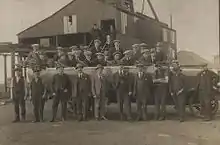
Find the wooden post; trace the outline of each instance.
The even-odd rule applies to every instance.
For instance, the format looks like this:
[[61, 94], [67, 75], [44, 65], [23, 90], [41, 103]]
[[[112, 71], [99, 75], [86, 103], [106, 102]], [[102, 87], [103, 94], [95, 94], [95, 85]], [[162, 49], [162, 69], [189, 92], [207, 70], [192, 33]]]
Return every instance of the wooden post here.
[[4, 61], [4, 88], [6, 89], [4, 89], [6, 93], [7, 91], [7, 55], [5, 54], [3, 55]]
[[[11, 53], [11, 79], [14, 79], [15, 77], [15, 54], [14, 49]], [[11, 85], [10, 94], [10, 99], [13, 99], [13, 86], [12, 82], [14, 81], [11, 81]]]

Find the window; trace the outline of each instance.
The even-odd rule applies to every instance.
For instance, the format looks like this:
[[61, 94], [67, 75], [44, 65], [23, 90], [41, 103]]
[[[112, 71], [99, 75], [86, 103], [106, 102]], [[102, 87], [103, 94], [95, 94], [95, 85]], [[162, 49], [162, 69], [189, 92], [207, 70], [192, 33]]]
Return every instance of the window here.
[[48, 38], [44, 38], [40, 39], [40, 45], [44, 47], [49, 47], [50, 45], [50, 39]]
[[63, 21], [64, 19], [64, 34], [77, 33], [77, 16], [76, 15], [73, 15], [69, 16], [64, 16]]
[[162, 37], [163, 35], [163, 40], [164, 42], [168, 42], [168, 36], [169, 32], [168, 34], [169, 30], [165, 28], [162, 29], [162, 35], [163, 33]]

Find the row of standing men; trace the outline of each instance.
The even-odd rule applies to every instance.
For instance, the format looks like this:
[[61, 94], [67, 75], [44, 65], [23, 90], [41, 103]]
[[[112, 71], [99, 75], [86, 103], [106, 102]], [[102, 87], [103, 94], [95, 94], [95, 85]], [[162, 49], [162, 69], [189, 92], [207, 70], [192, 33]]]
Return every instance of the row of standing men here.
[[[151, 75], [145, 72], [145, 67], [142, 63], [138, 65], [138, 72], [134, 79], [133, 79], [127, 68], [123, 66], [120, 67], [119, 71], [114, 74], [114, 80], [113, 85], [117, 95], [117, 99], [121, 120], [131, 120], [131, 96], [136, 97], [137, 107], [137, 113], [138, 115], [137, 120], [148, 120], [147, 106], [149, 97], [154, 97], [155, 103], [155, 120], [164, 120], [166, 117], [166, 95], [168, 91], [175, 99], [175, 104], [178, 111], [180, 122], [184, 121], [185, 117], [185, 95], [186, 93], [184, 81], [184, 76], [181, 71], [178, 64], [174, 63], [173, 71], [167, 78], [163, 69], [159, 68], [156, 72], [156, 77], [154, 80]], [[62, 110], [62, 120], [66, 120], [67, 103], [71, 96], [77, 106], [77, 112], [78, 120], [84, 120], [88, 119], [89, 95], [94, 99], [94, 116], [96, 120], [106, 119], [106, 93], [108, 89], [108, 78], [103, 73], [104, 67], [99, 64], [96, 68], [96, 73], [91, 77], [87, 74], [83, 72], [83, 64], [77, 64], [76, 68], [78, 72], [76, 80], [72, 83], [68, 75], [64, 73], [64, 64], [59, 63], [57, 67], [58, 73], [53, 76], [52, 88], [53, 100], [52, 108], [53, 112], [51, 123], [55, 121], [59, 103], [61, 102]], [[47, 94], [45, 90], [45, 86], [40, 77], [40, 70], [36, 69], [34, 72], [34, 77], [30, 84], [30, 91], [29, 95], [32, 101], [34, 108], [35, 122], [43, 121], [43, 114], [44, 106]], [[22, 72], [20, 68], [16, 68], [16, 77], [13, 81], [14, 90], [13, 93], [15, 108], [15, 123], [20, 121], [19, 105], [21, 108], [21, 115], [23, 120], [25, 120], [26, 109], [25, 108], [25, 81], [22, 76]], [[207, 121], [211, 119], [210, 99], [206, 96], [209, 96], [210, 90], [206, 90], [211, 86], [211, 78], [206, 68], [199, 75], [199, 90], [200, 100], [205, 109], [204, 113]]]

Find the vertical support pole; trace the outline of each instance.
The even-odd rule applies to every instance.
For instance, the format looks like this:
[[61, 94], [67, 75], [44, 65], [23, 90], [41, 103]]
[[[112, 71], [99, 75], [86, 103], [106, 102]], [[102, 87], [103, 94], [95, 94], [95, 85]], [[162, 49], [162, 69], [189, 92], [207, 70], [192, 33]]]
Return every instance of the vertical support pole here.
[[84, 41], [83, 39], [84, 42], [84, 45], [87, 45], [87, 39], [86, 32], [83, 36]]
[[58, 47], [59, 43], [58, 40], [58, 36], [55, 36], [56, 43], [56, 47]]
[[5, 54], [3, 55], [4, 61], [4, 89], [6, 93], [7, 91], [7, 55]]
[[219, 16], [219, 55], [218, 60], [219, 58], [219, 65], [220, 63], [220, 0], [218, 2]]
[[[14, 49], [11, 53], [11, 79], [13, 80], [15, 77], [15, 53]], [[10, 91], [11, 89], [10, 94], [10, 99], [13, 99], [13, 81], [11, 81], [11, 87]]]

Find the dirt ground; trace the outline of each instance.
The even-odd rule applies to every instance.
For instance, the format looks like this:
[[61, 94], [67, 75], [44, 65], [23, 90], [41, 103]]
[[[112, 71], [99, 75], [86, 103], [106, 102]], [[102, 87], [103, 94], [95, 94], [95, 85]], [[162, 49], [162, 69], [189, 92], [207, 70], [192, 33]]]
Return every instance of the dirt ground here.
[[[30, 122], [33, 120], [32, 107], [30, 103], [27, 103], [27, 121], [15, 124], [11, 123], [13, 119], [13, 105], [11, 104], [0, 106], [0, 145], [65, 145], [135, 145], [220, 145], [220, 117], [217, 115], [215, 120], [211, 122], [204, 122], [200, 119], [188, 115], [186, 122], [180, 123], [177, 119], [176, 113], [172, 106], [167, 108], [169, 113], [167, 121], [156, 121], [152, 120], [145, 122], [123, 122], [118, 120], [117, 105], [110, 105], [108, 108], [108, 116], [110, 120], [98, 122], [93, 120], [85, 122], [79, 122], [71, 118], [67, 121], [63, 123], [61, 122], [50, 123], [49, 121], [51, 117], [51, 102], [49, 102], [46, 107], [45, 112], [45, 122], [36, 124]], [[134, 113], [137, 106], [133, 105], [132, 109]], [[152, 113], [153, 109], [151, 106], [148, 112]]]

